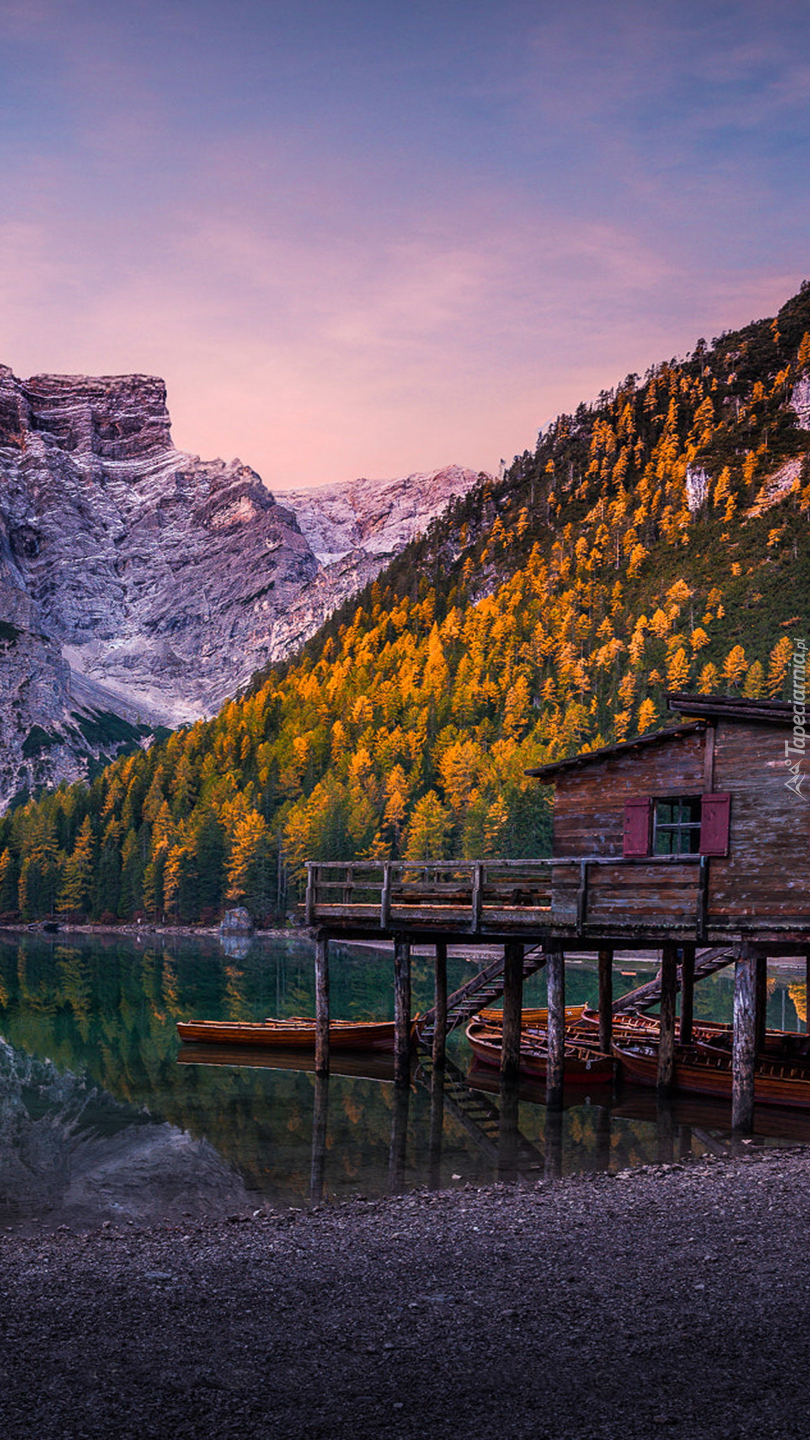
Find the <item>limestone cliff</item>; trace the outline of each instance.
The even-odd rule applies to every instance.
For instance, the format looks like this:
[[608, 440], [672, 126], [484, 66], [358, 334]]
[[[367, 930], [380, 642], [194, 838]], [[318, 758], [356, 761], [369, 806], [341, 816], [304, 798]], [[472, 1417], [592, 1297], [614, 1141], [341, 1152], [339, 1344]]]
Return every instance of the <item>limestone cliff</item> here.
[[295, 512], [299, 525], [321, 564], [327, 566], [344, 558], [348, 553], [362, 550], [369, 555], [390, 557], [400, 550], [455, 498], [465, 495], [480, 476], [456, 464], [428, 472], [418, 472], [401, 479], [387, 480], [360, 479], [344, 483], [288, 492], [277, 492], [276, 498]]
[[[477, 477], [456, 467], [380, 486], [368, 481], [274, 498], [254, 471], [239, 461], [208, 460], [174, 449], [163, 381], [142, 375], [96, 378], [41, 375], [22, 382], [0, 365], [0, 807], [20, 790], [85, 773], [88, 764], [159, 723], [172, 725], [212, 713], [268, 661], [280, 658], [311, 634], [332, 609], [367, 580], [439, 509]], [[300, 505], [305, 523], [299, 524], [291, 502]]]
[[395, 480], [359, 480], [309, 489], [276, 493], [276, 499], [294, 511], [299, 525], [322, 567], [316, 578], [305, 586], [286, 614], [274, 623], [271, 658], [281, 658], [307, 639], [346, 597], [363, 588], [400, 551], [455, 499], [467, 493], [485, 475], [453, 464], [430, 472], [419, 472]]

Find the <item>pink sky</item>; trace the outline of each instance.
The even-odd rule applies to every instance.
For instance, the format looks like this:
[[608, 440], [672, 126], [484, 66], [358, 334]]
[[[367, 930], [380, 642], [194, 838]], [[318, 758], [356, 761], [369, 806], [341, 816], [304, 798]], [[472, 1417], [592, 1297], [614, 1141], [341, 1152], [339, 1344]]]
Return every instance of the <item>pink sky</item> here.
[[634, 371], [778, 308], [810, 270], [807, 257], [808, 9], [798, 2], [607, 6], [479, 0], [399, 4], [179, 0], [174, 5], [0, 0], [0, 179], [0, 359], [18, 374], [147, 372], [166, 378], [176, 444], [208, 457], [240, 455], [275, 489], [430, 469], [453, 461], [490, 470], [535, 442], [538, 426]]

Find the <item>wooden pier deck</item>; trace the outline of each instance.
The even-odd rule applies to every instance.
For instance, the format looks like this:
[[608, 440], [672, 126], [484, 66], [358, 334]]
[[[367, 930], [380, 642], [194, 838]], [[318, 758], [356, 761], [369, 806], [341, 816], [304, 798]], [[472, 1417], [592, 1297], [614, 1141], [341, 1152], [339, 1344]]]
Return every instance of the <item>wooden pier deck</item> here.
[[810, 944], [810, 912], [789, 914], [780, 903], [770, 915], [763, 904], [748, 914], [712, 904], [712, 859], [708, 855], [680, 854], [641, 858], [596, 855], [520, 860], [414, 862], [400, 861], [308, 862], [304, 915], [308, 928], [324, 927], [347, 938], [391, 937], [398, 933], [428, 940], [438, 935], [453, 940], [496, 941], [517, 937], [530, 943], [550, 940], [645, 947], [668, 941], [712, 946], [750, 939], [771, 944], [771, 953], [795, 953], [796, 945]]
[[[312, 862], [308, 867], [305, 919], [319, 937], [319, 973], [324, 977], [328, 938], [393, 937], [399, 1079], [407, 1072], [407, 1023], [410, 1013], [409, 946], [414, 941], [434, 940], [438, 957], [433, 1060], [438, 1062], [449, 1017], [441, 964], [448, 942], [503, 944], [504, 1076], [515, 1075], [519, 1059], [521, 998], [526, 948], [541, 947], [548, 976], [548, 1103], [562, 1104], [566, 948], [590, 949], [600, 957], [600, 1049], [610, 1049], [612, 1020], [612, 950], [661, 948], [658, 1090], [665, 1095], [673, 1087], [676, 1035], [684, 1043], [690, 1036], [694, 982], [712, 966], [705, 954], [696, 968], [696, 949], [719, 949], [723, 963], [734, 963], [733, 1125], [749, 1131], [753, 1120], [755, 1058], [764, 1030], [768, 956], [803, 955], [810, 971], [810, 857], [807, 810], [809, 798], [787, 778], [786, 759], [805, 750], [804, 692], [793, 703], [679, 693], [667, 697], [675, 722], [660, 730], [543, 765], [526, 773], [554, 787], [552, 857], [520, 860]], [[682, 994], [681, 1017], [675, 1015], [678, 989]], [[482, 995], [494, 978], [481, 976]]]
[[[436, 953], [436, 997], [421, 1043], [431, 1048], [434, 1067], [445, 1064], [445, 1037], [463, 1011], [465, 1017], [502, 994], [504, 1013], [503, 1080], [512, 1084], [518, 1075], [523, 981], [527, 974], [547, 966], [549, 999], [547, 1104], [558, 1108], [563, 1101], [565, 1026], [565, 951], [596, 953], [599, 969], [600, 1049], [610, 1050], [613, 1012], [612, 969], [614, 949], [661, 949], [661, 972], [638, 1003], [661, 1003], [658, 1088], [663, 1096], [672, 1090], [676, 1044], [691, 1037], [694, 983], [726, 963], [735, 965], [735, 1070], [733, 1124], [743, 1132], [753, 1124], [753, 1065], [764, 1017], [767, 956], [804, 955], [810, 979], [810, 914], [793, 914], [780, 902], [771, 914], [712, 905], [712, 858], [704, 853], [637, 857], [591, 855], [508, 861], [397, 861], [309, 862], [304, 919], [316, 936], [316, 993], [319, 1022], [317, 1067], [328, 1071], [328, 947], [331, 939], [392, 939], [394, 943], [394, 989], [396, 1022], [395, 1077], [406, 1084], [410, 1075], [410, 948], [413, 943], [433, 942]], [[447, 945], [502, 945], [502, 959], [491, 962], [449, 1002], [446, 990]], [[676, 1016], [676, 996], [681, 991], [681, 1015]]]

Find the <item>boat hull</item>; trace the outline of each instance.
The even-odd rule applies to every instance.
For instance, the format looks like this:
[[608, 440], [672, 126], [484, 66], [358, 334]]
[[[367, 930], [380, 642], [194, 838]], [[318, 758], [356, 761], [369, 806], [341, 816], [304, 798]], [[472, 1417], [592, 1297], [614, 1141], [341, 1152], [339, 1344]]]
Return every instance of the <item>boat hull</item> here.
[[[675, 1090], [719, 1097], [729, 1101], [732, 1096], [732, 1073], [731, 1056], [708, 1048], [677, 1046], [675, 1053], [673, 1083]], [[756, 1104], [810, 1108], [810, 1065], [760, 1055], [755, 1063], [754, 1098]], [[626, 1078], [641, 1085], [655, 1086], [657, 1082], [657, 1047], [650, 1045], [614, 1045], [614, 1054]]]
[[[524, 1008], [521, 1012], [521, 1028], [539, 1027], [545, 1029], [548, 1021], [548, 1009], [543, 1007]], [[484, 1008], [475, 1015], [474, 1020], [498, 1026], [502, 1024], [503, 1010], [495, 1008]], [[587, 1008], [584, 1004], [565, 1007], [565, 1021], [566, 1029], [579, 1025]]]
[[[594, 1049], [566, 1042], [564, 1054], [564, 1082], [574, 1084], [603, 1084], [612, 1080], [615, 1068], [614, 1059]], [[465, 1031], [475, 1059], [487, 1067], [500, 1070], [502, 1051], [502, 1028], [473, 1021]], [[546, 1079], [548, 1067], [548, 1051], [543, 1032], [532, 1033], [524, 1028], [521, 1034], [519, 1073], [533, 1079]]]
[[[268, 1048], [315, 1050], [316, 1021], [308, 1017], [296, 1017], [289, 1020], [269, 1019], [263, 1022], [188, 1021], [177, 1023], [178, 1038], [185, 1043]], [[359, 1022], [331, 1021], [329, 1029], [330, 1049], [337, 1051], [374, 1051], [393, 1052], [396, 1031], [393, 1022]]]

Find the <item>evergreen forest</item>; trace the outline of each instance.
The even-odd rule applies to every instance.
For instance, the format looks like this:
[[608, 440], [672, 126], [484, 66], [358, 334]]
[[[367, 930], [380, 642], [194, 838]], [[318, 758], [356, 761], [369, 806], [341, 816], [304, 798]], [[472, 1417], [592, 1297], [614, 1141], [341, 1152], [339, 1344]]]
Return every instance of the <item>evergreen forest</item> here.
[[810, 592], [807, 533], [810, 492], [810, 282], [775, 316], [695, 346], [693, 354], [656, 365], [558, 418], [497, 482], [486, 478], [402, 552], [374, 583], [341, 608], [295, 657], [261, 674], [219, 713], [115, 761], [90, 782], [23, 799], [0, 819], [0, 916], [30, 920], [52, 915], [114, 922], [139, 918], [211, 924], [227, 905], [242, 904], [261, 922], [280, 918], [293, 907], [305, 859], [518, 857], [548, 853], [548, 799], [526, 768], [647, 732], [672, 720], [665, 697], [672, 689], [787, 699], [795, 641], [805, 636]]

